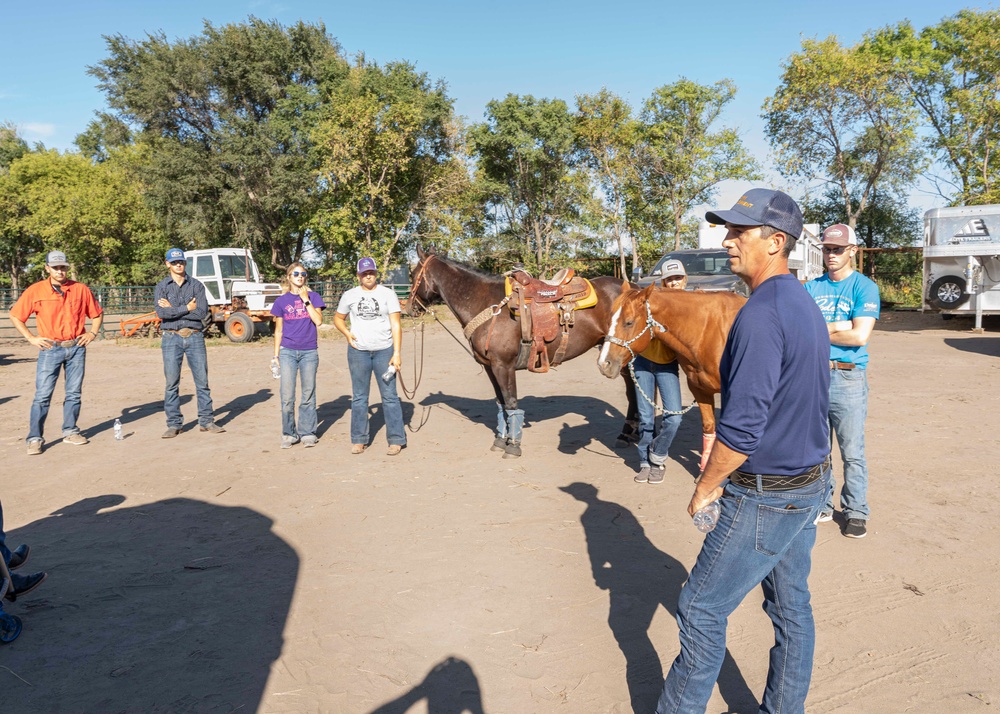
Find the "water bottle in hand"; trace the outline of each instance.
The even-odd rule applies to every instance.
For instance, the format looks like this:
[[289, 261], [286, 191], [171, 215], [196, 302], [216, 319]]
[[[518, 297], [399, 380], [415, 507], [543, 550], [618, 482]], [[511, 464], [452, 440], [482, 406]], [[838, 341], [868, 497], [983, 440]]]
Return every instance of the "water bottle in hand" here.
[[390, 364], [388, 368], [385, 373], [381, 375], [382, 380], [387, 383], [390, 382], [396, 373], [396, 368], [394, 364]]
[[696, 512], [693, 517], [693, 522], [701, 533], [707, 533], [713, 530], [717, 523], [721, 510], [719, 501], [714, 501]]
[[121, 420], [116, 418], [113, 425], [114, 435], [115, 440], [121, 441], [124, 438], [122, 428]]
[[272, 359], [270, 364], [272, 376], [275, 379], [280, 379], [281, 375], [280, 363], [277, 357], [273, 358]]

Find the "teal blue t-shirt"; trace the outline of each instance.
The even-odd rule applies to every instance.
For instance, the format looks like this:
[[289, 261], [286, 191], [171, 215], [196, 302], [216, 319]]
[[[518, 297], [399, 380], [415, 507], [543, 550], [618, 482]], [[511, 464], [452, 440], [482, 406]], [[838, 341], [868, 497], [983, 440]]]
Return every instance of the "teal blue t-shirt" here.
[[[878, 287], [873, 281], [855, 270], [850, 276], [839, 282], [832, 281], [827, 274], [806, 283], [805, 287], [817, 304], [826, 322], [850, 321], [857, 317], [870, 317], [878, 319], [880, 312], [880, 299]], [[854, 347], [831, 344], [831, 361], [851, 362], [861, 369], [865, 367], [869, 359], [867, 345]]]

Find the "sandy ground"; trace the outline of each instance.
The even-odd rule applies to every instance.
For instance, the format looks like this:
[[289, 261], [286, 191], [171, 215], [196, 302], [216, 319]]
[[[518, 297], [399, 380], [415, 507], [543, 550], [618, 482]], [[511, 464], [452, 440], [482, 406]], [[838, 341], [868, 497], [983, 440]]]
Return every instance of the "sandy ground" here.
[[[699, 550], [700, 536], [684, 513], [701, 448], [697, 409], [684, 418], [662, 486], [634, 485], [635, 451], [612, 448], [625, 409], [621, 381], [600, 377], [593, 353], [546, 375], [519, 376], [521, 399], [528, 416], [523, 459], [505, 460], [489, 450], [495, 409], [487, 379], [460, 346], [436, 324], [427, 326], [423, 376], [413, 402], [404, 404], [410, 443], [399, 458], [385, 456], [385, 432], [376, 408], [372, 447], [360, 457], [349, 454], [349, 384], [342, 340], [322, 340], [319, 382], [321, 441], [314, 449], [279, 450], [279, 403], [268, 368], [270, 344], [231, 345], [217, 341], [209, 348], [210, 380], [222, 435], [198, 433], [189, 373], [181, 381], [187, 429], [178, 439], [162, 440], [162, 366], [158, 348], [102, 341], [90, 347], [81, 426], [92, 443], [79, 448], [59, 442], [62, 383], [57, 388], [44, 455], [28, 458], [23, 445], [35, 371], [33, 349], [22, 341], [0, 340], [0, 469], [8, 542], [33, 545], [28, 571], [46, 569], [49, 580], [7, 608], [26, 624], [18, 642], [0, 648], [0, 708], [4, 712], [293, 712], [400, 713], [650, 712], [678, 644], [674, 611], [679, 589]], [[866, 540], [845, 539], [836, 523], [821, 524], [811, 583], [819, 632], [809, 712], [983, 712], [1000, 703], [997, 520], [994, 502], [1000, 372], [1000, 333], [995, 323], [976, 336], [967, 322], [902, 312], [887, 315], [873, 335], [869, 429], [872, 519]], [[756, 590], [730, 618], [728, 660], [708, 712], [756, 712], [773, 635]], [[127, 439], [113, 441], [113, 418], [122, 417]], [[411, 362], [415, 348], [408, 332], [403, 358]]]

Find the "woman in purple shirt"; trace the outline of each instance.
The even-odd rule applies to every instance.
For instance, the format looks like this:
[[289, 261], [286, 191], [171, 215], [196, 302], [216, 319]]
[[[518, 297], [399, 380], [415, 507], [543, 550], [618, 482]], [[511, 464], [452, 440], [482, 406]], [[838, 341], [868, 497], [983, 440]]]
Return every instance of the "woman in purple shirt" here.
[[[318, 364], [317, 328], [322, 322], [321, 312], [325, 305], [320, 295], [308, 290], [306, 283], [309, 274], [301, 263], [293, 263], [285, 271], [290, 290], [273, 302], [271, 313], [274, 317], [274, 355], [280, 364], [280, 388], [282, 419], [282, 432], [281, 449], [289, 448], [300, 441], [306, 448], [317, 444], [316, 376]], [[295, 405], [296, 373], [300, 376], [302, 394], [299, 409], [298, 427], [295, 421]]]

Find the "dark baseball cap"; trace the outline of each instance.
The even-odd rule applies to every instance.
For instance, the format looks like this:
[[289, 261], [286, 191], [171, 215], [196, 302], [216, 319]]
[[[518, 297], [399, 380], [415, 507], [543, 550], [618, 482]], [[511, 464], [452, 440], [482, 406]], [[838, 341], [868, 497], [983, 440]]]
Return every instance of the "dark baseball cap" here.
[[165, 258], [166, 262], [182, 261], [186, 261], [186, 259], [183, 250], [176, 248], [172, 248], [166, 251]]
[[799, 239], [803, 229], [803, 218], [800, 208], [792, 198], [783, 192], [770, 189], [756, 188], [746, 192], [730, 210], [719, 210], [706, 213], [706, 220], [717, 225], [728, 223], [741, 226], [756, 226], [767, 225], [779, 230], [792, 240]]
[[847, 246], [858, 245], [858, 240], [855, 231], [849, 226], [845, 224], [836, 224], [823, 231], [821, 242], [824, 245]]

